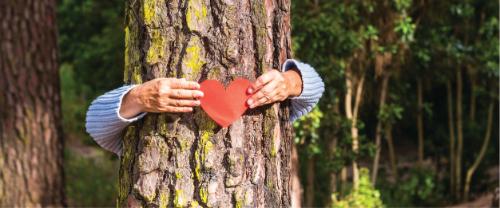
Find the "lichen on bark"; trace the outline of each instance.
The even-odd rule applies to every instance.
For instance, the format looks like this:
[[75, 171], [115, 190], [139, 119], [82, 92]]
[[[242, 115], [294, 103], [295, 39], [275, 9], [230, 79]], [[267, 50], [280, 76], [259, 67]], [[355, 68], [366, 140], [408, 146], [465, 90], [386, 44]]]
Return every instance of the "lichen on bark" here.
[[[228, 128], [220, 128], [199, 107], [189, 114], [150, 114], [129, 128], [124, 138], [123, 154], [121, 158], [119, 206], [200, 207], [280, 207], [289, 206], [289, 164], [291, 138], [291, 128], [288, 119], [287, 102], [250, 110]], [[238, 76], [253, 80], [272, 67], [276, 68], [290, 56], [289, 17], [289, 0], [230, 1], [226, 0], [128, 0], [126, 10], [125, 83], [141, 83], [159, 77], [177, 77], [200, 82], [207, 79], [216, 79], [226, 85]]]

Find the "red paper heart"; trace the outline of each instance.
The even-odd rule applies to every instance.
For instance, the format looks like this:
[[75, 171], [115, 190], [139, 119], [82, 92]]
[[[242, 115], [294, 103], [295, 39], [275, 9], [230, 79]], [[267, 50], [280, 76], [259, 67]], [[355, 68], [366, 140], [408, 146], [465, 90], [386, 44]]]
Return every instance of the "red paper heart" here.
[[202, 109], [217, 123], [223, 127], [227, 127], [241, 116], [248, 108], [246, 101], [251, 96], [246, 93], [251, 84], [250, 80], [239, 78], [232, 81], [226, 90], [218, 80], [206, 80], [202, 82], [200, 90], [204, 93], [204, 97], [200, 100]]

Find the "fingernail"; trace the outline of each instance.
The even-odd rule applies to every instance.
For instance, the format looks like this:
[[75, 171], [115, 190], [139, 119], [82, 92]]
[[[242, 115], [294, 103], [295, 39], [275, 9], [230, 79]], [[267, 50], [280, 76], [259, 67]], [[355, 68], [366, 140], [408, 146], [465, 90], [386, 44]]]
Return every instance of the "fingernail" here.
[[247, 102], [248, 105], [251, 106], [253, 102], [253, 100], [252, 99], [248, 99]]
[[201, 101], [197, 100], [196, 102], [195, 100], [195, 105], [199, 106], [200, 104], [201, 106]]
[[200, 98], [204, 96], [204, 93], [201, 91], [200, 90], [197, 94], [197, 97]]
[[248, 88], [247, 92], [248, 94], [252, 94], [253, 93], [253, 89], [252, 88]]

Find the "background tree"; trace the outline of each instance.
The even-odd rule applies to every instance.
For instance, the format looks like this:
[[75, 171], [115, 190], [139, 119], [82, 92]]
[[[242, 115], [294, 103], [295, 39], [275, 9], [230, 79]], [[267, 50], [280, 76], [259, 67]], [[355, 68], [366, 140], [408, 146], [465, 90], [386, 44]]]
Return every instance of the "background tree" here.
[[0, 72], [3, 76], [0, 82], [0, 110], [0, 165], [0, 206], [6, 207], [15, 206], [26, 207], [49, 206], [65, 206], [65, 201], [62, 164], [63, 160], [63, 147], [58, 72], [57, 53], [56, 3], [52, 0], [25, 0], [21, 1], [0, 1]]
[[[345, 1], [293, 0], [291, 9], [294, 57], [310, 64], [318, 70], [326, 85], [326, 91], [314, 113], [295, 124], [298, 162], [297, 174], [304, 189], [314, 190], [311, 198], [314, 206], [362, 205], [378, 205], [380, 201], [387, 206], [447, 206], [462, 203], [467, 183], [467, 175], [471, 175], [468, 199], [480, 202], [485, 200], [498, 185], [498, 128], [491, 128], [491, 137], [486, 141], [489, 107], [492, 99], [498, 106], [497, 87], [487, 83], [498, 81], [498, 2], [482, 0], [454, 0], [432, 1], [425, 0]], [[120, 85], [123, 72], [124, 33], [123, 29], [124, 3], [119, 0], [100, 1], [88, 0], [61, 0], [58, 9], [61, 56], [63, 62], [61, 66], [65, 136], [67, 143], [66, 171], [68, 179], [67, 188], [71, 205], [98, 206], [113, 206], [117, 174], [118, 158], [98, 147], [82, 128], [87, 105], [94, 97]], [[364, 75], [364, 83], [355, 127], [358, 131], [358, 152], [354, 152], [351, 133], [352, 123], [346, 116], [346, 63], [351, 63], [353, 83]], [[463, 144], [460, 193], [454, 195], [457, 157], [457, 68], [462, 72], [462, 112]], [[375, 74], [376, 56], [383, 57], [385, 51], [393, 56], [391, 64], [384, 68], [390, 72], [385, 108], [380, 108], [382, 78]], [[401, 66], [394, 67], [395, 58], [400, 58], [399, 48], [384, 44], [383, 34], [395, 34], [397, 44], [402, 42], [402, 34], [413, 34], [413, 40], [405, 43], [407, 50]], [[358, 164], [360, 174], [358, 191], [353, 190], [352, 160]], [[373, 163], [377, 148], [381, 146], [377, 176], [373, 177], [374, 172]], [[392, 136], [395, 167], [391, 163], [388, 136]], [[376, 131], [380, 120], [382, 124], [380, 145], [376, 145]], [[497, 107], [493, 108], [492, 127], [498, 126]], [[376, 21], [392, 22], [397, 25], [381, 27]], [[392, 176], [395, 168], [398, 177], [395, 181]], [[366, 55], [355, 58], [364, 49]], [[404, 5], [405, 15], [398, 5]], [[464, 40], [466, 33], [469, 40], [467, 45]], [[351, 96], [352, 107], [356, 96]], [[214, 50], [218, 54], [226, 51]], [[307, 164], [314, 160], [314, 165]]]
[[[290, 160], [292, 136], [286, 103], [263, 107], [249, 112], [227, 128], [219, 128], [200, 108], [191, 114], [148, 114], [143, 120], [127, 129], [124, 139], [123, 155], [121, 160], [119, 206], [151, 205], [180, 207], [193, 206], [211, 206], [232, 207], [236, 206], [281, 207], [290, 206]], [[146, 0], [136, 1], [127, 1], [125, 35], [125, 83], [137, 84], [158, 77], [183, 77], [189, 80], [202, 81], [206, 79], [216, 79], [227, 84], [237, 77], [254, 79], [266, 70], [279, 69], [281, 65], [290, 56], [290, 2], [285, 0], [275, 1], [219, 1], [197, 0], [175, 2]]]

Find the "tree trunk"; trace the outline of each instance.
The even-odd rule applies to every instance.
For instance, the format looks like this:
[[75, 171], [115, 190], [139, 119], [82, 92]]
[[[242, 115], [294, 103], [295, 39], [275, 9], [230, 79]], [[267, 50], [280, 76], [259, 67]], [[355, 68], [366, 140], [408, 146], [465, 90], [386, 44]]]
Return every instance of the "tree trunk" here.
[[423, 114], [423, 90], [422, 81], [419, 77], [417, 80], [417, 119], [418, 139], [418, 164], [422, 166], [424, 159], [424, 135]]
[[[148, 114], [144, 119], [126, 129], [121, 160], [118, 206], [229, 207], [290, 207], [292, 130], [289, 120], [288, 101], [251, 110], [227, 128], [218, 127], [199, 107], [189, 114]], [[226, 85], [238, 76], [253, 80], [267, 70], [278, 69], [285, 60], [290, 57], [290, 4], [289, 0], [263, 1], [243, 1], [185, 0], [175, 1], [129, 0], [126, 8], [125, 49], [125, 82], [134, 84], [160, 77], [182, 77], [188, 80], [202, 81], [206, 79], [217, 79]]]
[[294, 208], [300, 208], [302, 203], [303, 188], [302, 187], [300, 179], [300, 169], [299, 156], [297, 150], [297, 145], [293, 143], [292, 148], [292, 153], [291, 157], [292, 165], [292, 174], [291, 178], [292, 182], [291, 203], [291, 207]]
[[347, 175], [347, 168], [343, 166], [340, 172], [340, 191], [338, 195], [341, 196], [343, 196], [346, 192], [348, 187], [347, 180], [348, 176]]
[[[361, 97], [363, 90], [364, 82], [365, 78], [364, 74], [357, 78], [355, 77], [351, 67], [351, 63], [348, 63], [346, 69], [345, 76], [347, 92], [346, 91], [345, 106], [346, 116], [351, 122], [351, 127], [352, 151], [357, 154], [359, 147], [359, 139], [357, 123], [359, 108], [361, 101]], [[357, 161], [353, 159], [352, 164], [352, 169], [353, 177], [352, 175], [353, 187], [355, 189], [357, 189], [359, 182], [359, 173]], [[354, 106], [352, 105], [353, 97], [354, 95]]]
[[0, 72], [2, 76], [0, 83], [0, 207], [24, 207], [65, 206], [64, 190], [63, 158], [63, 148], [59, 86], [59, 80], [57, 60], [57, 51], [56, 4], [55, 0], [9, 0], [0, 2], [0, 51]]
[[[379, 166], [380, 157], [381, 149], [381, 143], [383, 132], [383, 128], [384, 122], [379, 119], [376, 128], [376, 137], [375, 135], [376, 150], [373, 163], [372, 170], [371, 180], [374, 187], [376, 183]], [[388, 84], [390, 76], [388, 75], [383, 75], [382, 82], [380, 98], [379, 103], [379, 114], [381, 113], [385, 106], [388, 88]]]
[[456, 73], [457, 84], [456, 89], [456, 124], [457, 138], [455, 162], [455, 176], [456, 184], [454, 192], [457, 197], [461, 197], [460, 190], [461, 186], [462, 168], [462, 160], [463, 144], [462, 111], [462, 76], [461, 71], [459, 68]]
[[[339, 122], [335, 121], [332, 133], [332, 137], [330, 141], [329, 142], [329, 151], [330, 155], [334, 155], [337, 149], [337, 145], [339, 137], [338, 134], [341, 127]], [[330, 193], [332, 194], [336, 194], [338, 190], [337, 188], [338, 184], [337, 182], [338, 178], [338, 173], [334, 171], [330, 171]], [[339, 102], [335, 101], [333, 108], [333, 114], [337, 116], [340, 115], [340, 107]], [[333, 201], [331, 196], [328, 200], [330, 200], [326, 203], [329, 204], [329, 208], [333, 206]]]
[[392, 126], [390, 123], [385, 129], [385, 136], [387, 141], [389, 153], [389, 158], [391, 166], [391, 170], [394, 181], [395, 182], [397, 181], [398, 177], [397, 164], [397, 160], [395, 152], [392, 134]]
[[472, 177], [472, 176], [478, 167], [482, 160], [483, 159], [488, 147], [491, 136], [491, 132], [493, 120], [494, 106], [495, 101], [493, 98], [490, 102], [488, 109], [488, 114], [486, 130], [482, 146], [474, 162], [468, 170], [467, 170], [465, 183], [464, 186], [464, 200], [467, 201], [469, 197], [470, 184]]
[[314, 205], [315, 199], [314, 201], [315, 195], [315, 185], [314, 180], [315, 182], [315, 160], [314, 156], [310, 156], [308, 159], [306, 166], [307, 175], [306, 180], [305, 202], [305, 207], [313, 207]]
[[476, 77], [475, 73], [470, 73], [470, 84], [471, 88], [470, 97], [470, 105], [469, 118], [470, 122], [474, 122], [475, 121], [476, 109], [476, 98], [477, 84]]
[[448, 117], [449, 139], [450, 140], [449, 147], [449, 151], [450, 177], [450, 192], [453, 195], [455, 188], [456, 184], [455, 173], [455, 140], [455, 130], [453, 106], [453, 98], [452, 85], [450, 80], [448, 80], [446, 84], [447, 90], [447, 101]]

